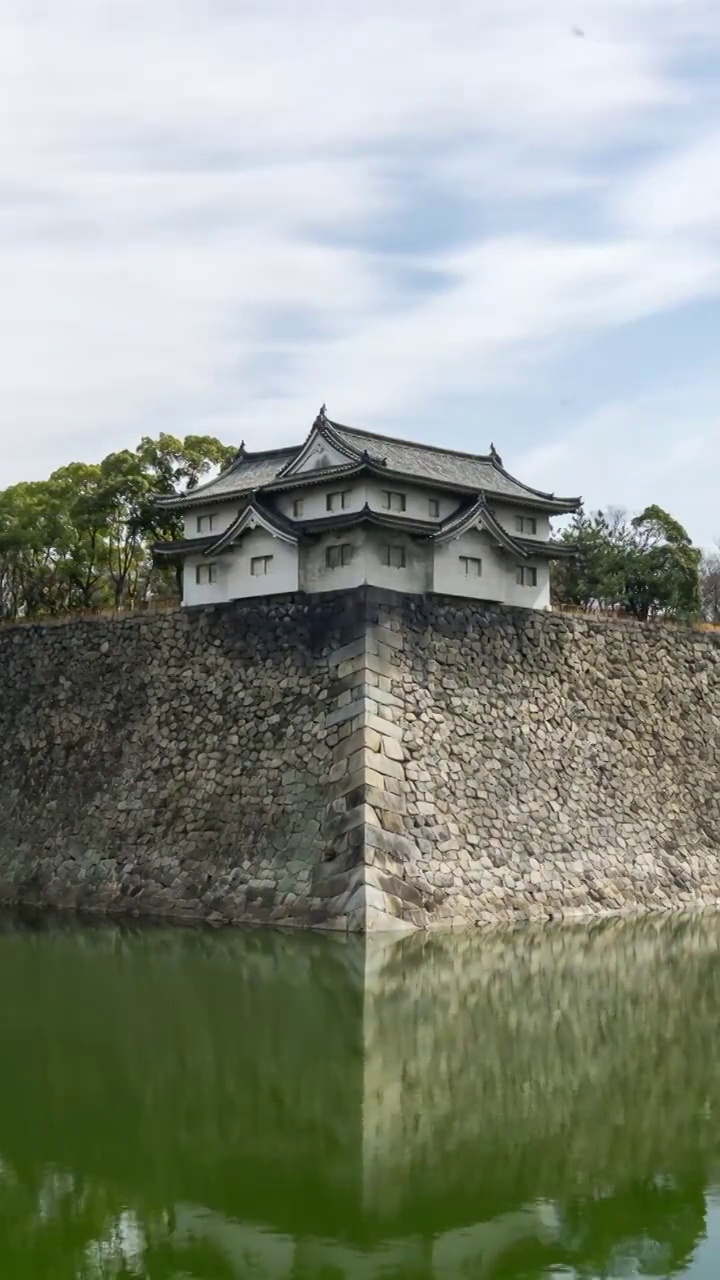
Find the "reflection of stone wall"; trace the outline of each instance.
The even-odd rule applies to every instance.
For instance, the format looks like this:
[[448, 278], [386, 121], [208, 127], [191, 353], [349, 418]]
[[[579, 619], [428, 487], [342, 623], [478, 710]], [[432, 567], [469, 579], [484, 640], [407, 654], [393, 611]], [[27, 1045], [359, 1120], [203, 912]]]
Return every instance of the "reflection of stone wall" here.
[[518, 1202], [586, 1194], [597, 1188], [631, 1184], [659, 1173], [678, 1173], [698, 1161], [720, 1172], [720, 927], [716, 918], [672, 918], [578, 926], [532, 926], [474, 934], [414, 935], [383, 949], [365, 993], [364, 1182], [368, 1210], [401, 1218], [409, 1200], [437, 1204], [471, 1205], [489, 1187], [503, 1210]]
[[328, 1212], [337, 1199], [358, 1203], [360, 1183], [362, 1080], [362, 944], [304, 934], [143, 929], [132, 933], [100, 926], [89, 932], [0, 933], [0, 1095], [14, 1100], [3, 1114], [0, 1154], [14, 1166], [32, 1156], [36, 1165], [69, 1168], [117, 1186], [132, 1187], [144, 1205], [186, 1199], [265, 1220], [276, 1200], [292, 1205], [304, 1188], [314, 1191]]
[[0, 935], [0, 1258], [18, 1205], [25, 1205], [28, 1244], [42, 1225], [35, 1204], [54, 1200], [54, 1219], [101, 1232], [122, 1215], [133, 1221], [133, 1238], [157, 1249], [147, 1274], [247, 1274], [252, 1260], [258, 1275], [313, 1277], [326, 1273], [361, 1280], [401, 1273], [440, 1277], [541, 1275], [554, 1264], [589, 1275], [612, 1274], [607, 1252], [642, 1239], [676, 1257], [693, 1245], [704, 1224], [704, 1191], [720, 1174], [720, 926], [713, 918], [506, 929], [367, 942], [265, 932], [124, 931], [113, 929]]

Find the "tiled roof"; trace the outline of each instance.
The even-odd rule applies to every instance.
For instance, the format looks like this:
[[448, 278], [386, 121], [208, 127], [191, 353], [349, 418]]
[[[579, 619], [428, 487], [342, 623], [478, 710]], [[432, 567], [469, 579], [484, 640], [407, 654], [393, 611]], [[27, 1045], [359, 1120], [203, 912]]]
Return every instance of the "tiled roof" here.
[[385, 458], [388, 469], [432, 482], [500, 493], [505, 492], [517, 496], [527, 496], [528, 490], [510, 478], [506, 478], [487, 456], [466, 454], [414, 442], [379, 436], [333, 423], [334, 430], [345, 442], [361, 451], [365, 450]]
[[184, 494], [178, 495], [158, 495], [156, 500], [159, 506], [181, 506], [227, 497], [231, 498], [263, 488], [273, 481], [281, 469], [298, 451], [297, 446], [283, 449], [240, 455], [230, 467], [215, 478]]
[[[352, 470], [370, 456], [370, 466], [381, 460], [387, 472], [426, 483], [477, 493], [482, 492], [511, 500], [530, 502], [559, 510], [571, 511], [579, 507], [579, 499], [559, 498], [524, 485], [505, 472], [495, 455], [473, 455], [363, 431], [321, 418], [314, 425], [351, 454], [344, 470]], [[215, 479], [186, 494], [158, 499], [158, 505], [177, 507], [239, 496], [254, 491], [273, 488], [281, 483], [285, 488], [308, 483], [317, 483], [343, 471], [340, 467], [322, 471], [303, 472], [279, 481], [279, 473], [305, 448], [305, 442], [300, 446], [254, 454], [241, 452], [230, 468]]]

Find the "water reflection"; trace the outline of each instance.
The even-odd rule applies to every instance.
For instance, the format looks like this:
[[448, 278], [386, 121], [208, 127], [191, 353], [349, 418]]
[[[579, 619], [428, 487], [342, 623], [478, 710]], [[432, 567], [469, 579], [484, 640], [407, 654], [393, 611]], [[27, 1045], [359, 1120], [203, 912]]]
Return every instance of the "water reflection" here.
[[0, 932], [0, 1274], [15, 1278], [140, 1276], [158, 1280], [225, 1277], [482, 1277], [486, 1280], [532, 1280], [545, 1276], [720, 1275], [720, 1239], [706, 1194], [720, 1179], [720, 918], [577, 927], [549, 928], [365, 943], [279, 934], [59, 928]]

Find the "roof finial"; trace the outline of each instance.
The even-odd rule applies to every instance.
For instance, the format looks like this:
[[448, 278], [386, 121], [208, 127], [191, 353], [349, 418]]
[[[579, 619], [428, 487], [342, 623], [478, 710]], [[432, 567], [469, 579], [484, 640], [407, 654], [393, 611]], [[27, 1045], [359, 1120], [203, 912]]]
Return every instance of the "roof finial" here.
[[239, 447], [234, 456], [232, 460], [232, 465], [242, 460], [245, 454], [245, 442], [246, 441], [242, 440]]
[[490, 448], [490, 456], [491, 460], [501, 467], [503, 466], [502, 459], [496, 449], [493, 443], [491, 441]]
[[328, 423], [326, 412], [326, 406], [324, 402], [319, 411], [313, 426], [321, 428]]

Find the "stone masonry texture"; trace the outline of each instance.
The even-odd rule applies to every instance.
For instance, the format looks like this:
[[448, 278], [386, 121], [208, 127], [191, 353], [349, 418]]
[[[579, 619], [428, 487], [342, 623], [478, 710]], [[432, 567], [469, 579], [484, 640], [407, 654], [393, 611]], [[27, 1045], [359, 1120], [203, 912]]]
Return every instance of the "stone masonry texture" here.
[[186, 919], [287, 924], [359, 932], [462, 926], [495, 921], [720, 905], [720, 637], [688, 630], [572, 618], [436, 596], [414, 597], [365, 588], [317, 597], [289, 596], [121, 621], [20, 626], [0, 632], [0, 902]]

